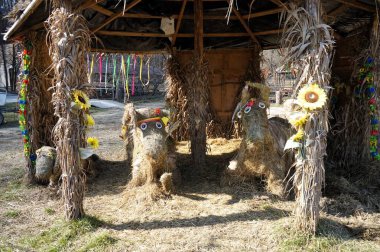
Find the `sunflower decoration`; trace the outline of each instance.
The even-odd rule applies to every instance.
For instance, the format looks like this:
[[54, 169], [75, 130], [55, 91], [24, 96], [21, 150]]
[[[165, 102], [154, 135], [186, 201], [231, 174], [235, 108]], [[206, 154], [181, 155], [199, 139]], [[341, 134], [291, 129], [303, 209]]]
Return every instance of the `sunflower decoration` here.
[[88, 137], [87, 140], [87, 142], [89, 146], [90, 147], [94, 149], [97, 149], [99, 146], [99, 140], [95, 137]]
[[321, 88], [320, 88], [318, 84], [314, 83], [315, 84], [308, 85], [303, 87], [299, 92], [297, 97], [297, 101], [300, 105], [303, 108], [311, 111], [322, 108], [326, 103], [327, 99], [327, 95], [325, 91]]
[[86, 119], [85, 121], [86, 127], [91, 127], [95, 125], [95, 123], [94, 119], [90, 114], [86, 114]]
[[91, 105], [89, 99], [89, 98], [83, 91], [79, 90], [74, 90], [73, 95], [75, 104], [80, 108], [80, 109], [85, 110], [89, 109]]
[[289, 116], [289, 122], [295, 129], [299, 129], [299, 128], [304, 126], [309, 118], [310, 116], [310, 114], [302, 112], [298, 112], [293, 114]]
[[299, 129], [296, 134], [291, 137], [291, 139], [295, 142], [301, 142], [304, 138], [305, 134], [304, 129]]

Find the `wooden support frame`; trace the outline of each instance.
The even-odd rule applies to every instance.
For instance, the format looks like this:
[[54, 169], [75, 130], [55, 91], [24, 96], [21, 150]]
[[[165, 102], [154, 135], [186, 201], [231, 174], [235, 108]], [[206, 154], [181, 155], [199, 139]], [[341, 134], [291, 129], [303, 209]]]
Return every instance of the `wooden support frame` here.
[[[262, 49], [260, 43], [252, 32], [248, 25], [245, 22], [245, 21], [238, 11], [236, 9], [233, 5], [232, 8], [232, 9], [234, 13], [238, 18], [240, 22], [244, 28], [250, 36], [253, 41], [254, 42], [258, 45], [260, 49]], [[226, 0], [228, 4], [231, 0]]]
[[104, 21], [104, 22], [97, 27], [92, 30], [93, 33], [95, 33], [111, 22], [120, 17], [124, 15], [123, 14], [135, 6], [142, 1], [140, 0], [134, 0], [134, 1], [127, 5], [126, 5], [124, 10], [120, 12], [116, 13], [115, 13]]
[[98, 4], [99, 3], [101, 3], [105, 1], [106, 0], [88, 0], [86, 1], [80, 5], [77, 9], [79, 11], [81, 11], [85, 9], [90, 8]]
[[182, 20], [186, 6], [188, 0], [183, 0], [180, 12], [178, 16], [177, 24], [176, 26], [175, 33], [172, 38], [172, 46], [174, 46], [176, 41], [177, 35], [179, 31], [182, 21]]
[[376, 8], [366, 4], [359, 2], [355, 0], [333, 0], [335, 1], [351, 7], [363, 10], [371, 13], [376, 12]]
[[[152, 33], [135, 32], [113, 31], [101, 30], [96, 33], [99, 35], [111, 36], [132, 37], [162, 37], [160, 38], [170, 37], [174, 36], [174, 34]], [[252, 35], [248, 33], [203, 33], [202, 37], [247, 37]], [[251, 33], [255, 36], [262, 36], [266, 35], [279, 34], [283, 32], [283, 29], [276, 29], [274, 30], [273, 30], [253, 32]], [[191, 33], [180, 33], [175, 35], [177, 36], [175, 37], [186, 38], [190, 38], [195, 37], [195, 35]]]

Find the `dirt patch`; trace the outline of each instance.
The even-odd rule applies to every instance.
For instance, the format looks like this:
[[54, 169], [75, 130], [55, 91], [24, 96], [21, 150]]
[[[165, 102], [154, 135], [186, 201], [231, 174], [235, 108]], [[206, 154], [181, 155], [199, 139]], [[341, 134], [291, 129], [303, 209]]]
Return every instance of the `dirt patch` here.
[[93, 134], [100, 139], [100, 147], [97, 152], [101, 160], [99, 164], [100, 170], [97, 177], [88, 182], [85, 196], [84, 207], [88, 219], [72, 223], [63, 222], [63, 208], [61, 200], [53, 195], [45, 186], [34, 186], [26, 187], [22, 182], [24, 162], [22, 152], [21, 135], [16, 125], [0, 128], [0, 251], [89, 251], [282, 251], [329, 251], [344, 250], [359, 251], [363, 249], [369, 251], [380, 251], [378, 237], [379, 213], [356, 212], [348, 216], [341, 216], [331, 211], [322, 215], [325, 221], [320, 230], [333, 230], [323, 232], [313, 239], [296, 233], [292, 228], [294, 220], [292, 214], [294, 207], [294, 201], [281, 201], [269, 195], [257, 184], [242, 184], [232, 187], [220, 187], [220, 174], [235, 154], [240, 142], [239, 140], [212, 139], [208, 141], [207, 174], [201, 174], [192, 167], [188, 144], [183, 141], [177, 144], [178, 164], [182, 172], [183, 182], [176, 193], [169, 198], [147, 203], [131, 198], [126, 202], [122, 200], [130, 174], [130, 167], [125, 164], [123, 143], [119, 136], [123, 109], [97, 110], [93, 113], [96, 123]]

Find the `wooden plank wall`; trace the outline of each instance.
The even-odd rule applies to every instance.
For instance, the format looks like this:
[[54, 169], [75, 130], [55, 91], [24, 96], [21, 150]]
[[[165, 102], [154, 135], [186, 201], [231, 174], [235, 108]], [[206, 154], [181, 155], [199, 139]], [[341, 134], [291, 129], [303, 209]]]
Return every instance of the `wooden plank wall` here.
[[[210, 94], [210, 105], [216, 116], [221, 122], [230, 122], [234, 110], [239, 98], [239, 92], [244, 84], [244, 80], [252, 53], [252, 49], [222, 49], [220, 50], [213, 50], [205, 51], [205, 57], [209, 64]], [[177, 55], [181, 65], [184, 66], [189, 63], [193, 54], [188, 51], [178, 51]]]

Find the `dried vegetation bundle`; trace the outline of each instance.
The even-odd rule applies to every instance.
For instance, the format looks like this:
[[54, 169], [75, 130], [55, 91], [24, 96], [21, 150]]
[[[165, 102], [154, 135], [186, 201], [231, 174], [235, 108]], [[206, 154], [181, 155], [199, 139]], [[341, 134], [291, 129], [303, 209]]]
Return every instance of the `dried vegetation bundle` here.
[[86, 91], [85, 83], [87, 79], [85, 53], [89, 50], [90, 44], [90, 33], [85, 18], [79, 14], [73, 12], [71, 1], [64, 0], [60, 1], [57, 0], [52, 2], [54, 8], [46, 22], [47, 34], [47, 41], [52, 62], [51, 68], [54, 73], [53, 99], [54, 109], [54, 114], [58, 117], [58, 121], [53, 130], [54, 142], [57, 148], [57, 156], [59, 164], [62, 170], [62, 196], [64, 201], [65, 215], [67, 219], [81, 218], [84, 214], [83, 205], [83, 201], [85, 185], [85, 177], [81, 163], [80, 152], [79, 148], [84, 147], [85, 141], [85, 132], [83, 111], [72, 106], [73, 99], [72, 94], [74, 90]]
[[[291, 5], [285, 14], [282, 18], [284, 24], [283, 43], [282, 47], [287, 49], [286, 62], [298, 64], [300, 70], [297, 79], [297, 92], [303, 85], [316, 83], [327, 91], [330, 82], [331, 72], [332, 56], [334, 41], [331, 35], [332, 33], [331, 28], [322, 22], [322, 9], [320, 1], [310, 0], [306, 0], [304, 8]], [[329, 129], [328, 124], [328, 111], [326, 107], [319, 110], [312, 111], [308, 120], [305, 126], [305, 140], [306, 144], [301, 148], [296, 164], [296, 169], [294, 177], [294, 184], [297, 194], [296, 196], [297, 200], [296, 217], [298, 226], [303, 230], [308, 231], [315, 232], [316, 230], [319, 218], [319, 203], [321, 196], [321, 189], [324, 182], [325, 176], [324, 158], [326, 154], [326, 137]]]

